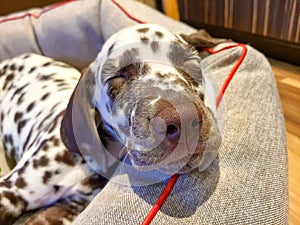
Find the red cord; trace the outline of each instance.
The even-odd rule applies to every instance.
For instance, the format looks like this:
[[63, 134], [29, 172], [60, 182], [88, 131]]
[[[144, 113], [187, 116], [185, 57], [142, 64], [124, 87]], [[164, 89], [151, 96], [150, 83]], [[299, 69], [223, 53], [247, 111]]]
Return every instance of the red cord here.
[[[239, 59], [232, 69], [231, 71], [225, 80], [216, 99], [216, 107], [218, 107], [227, 88], [232, 79], [236, 73], [236, 72], [242, 63], [245, 57], [247, 52], [247, 48], [245, 44], [234, 44], [236, 45], [227, 46], [221, 49], [216, 51], [211, 48], [206, 48], [205, 50], [210, 53], [213, 54], [219, 53], [219, 52], [236, 47], [242, 47], [243, 51]], [[142, 225], [149, 225], [156, 215], [166, 200], [169, 196], [179, 176], [180, 175], [176, 174], [171, 177], [156, 203], [155, 203], [143, 222]]]
[[238, 42], [238, 44], [227, 46], [216, 51], [211, 48], [206, 48], [205, 50], [210, 53], [213, 54], [215, 54], [225, 50], [237, 47], [242, 47], [243, 51], [239, 59], [232, 69], [230, 73], [227, 77], [222, 86], [218, 95], [216, 99], [216, 107], [218, 107], [227, 88], [233, 77], [238, 69], [242, 63], [247, 53], [247, 48], [245, 44], [239, 44]]
[[159, 198], [153, 206], [152, 208], [144, 220], [142, 224], [143, 225], [149, 225], [153, 219], [164, 203], [165, 201], [168, 197], [173, 189], [174, 186], [176, 182], [179, 175], [177, 174], [176, 174], [172, 176], [171, 177], [168, 182], [165, 188]]
[[123, 11], [124, 14], [129, 18], [141, 24], [144, 24], [145, 22], [133, 16], [128, 12], [127, 11], [122, 5], [115, 0], [112, 0], [113, 3], [122, 11]]

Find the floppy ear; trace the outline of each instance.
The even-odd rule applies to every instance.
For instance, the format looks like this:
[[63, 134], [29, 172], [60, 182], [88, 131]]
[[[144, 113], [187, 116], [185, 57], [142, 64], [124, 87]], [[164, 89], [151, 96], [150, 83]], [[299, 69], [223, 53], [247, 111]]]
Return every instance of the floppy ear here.
[[216, 45], [224, 42], [228, 42], [230, 40], [224, 39], [214, 38], [208, 33], [203, 29], [201, 29], [195, 33], [193, 33], [189, 35], [184, 34], [180, 34], [183, 39], [188, 43], [191, 45], [193, 45], [196, 47], [212, 47]]
[[98, 134], [95, 122], [95, 108], [92, 102], [95, 88], [95, 80], [94, 75], [89, 68], [81, 78], [74, 91], [69, 102], [62, 121], [61, 128], [61, 136], [64, 143], [69, 151], [81, 154], [93, 169], [105, 176], [105, 177], [110, 176], [113, 171], [112, 166], [118, 162], [105, 148], [100, 139]]

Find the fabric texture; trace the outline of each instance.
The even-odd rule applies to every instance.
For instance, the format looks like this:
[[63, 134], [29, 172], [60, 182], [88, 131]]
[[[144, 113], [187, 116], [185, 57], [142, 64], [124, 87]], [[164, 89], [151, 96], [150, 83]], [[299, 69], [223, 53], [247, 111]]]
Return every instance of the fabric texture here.
[[[231, 82], [224, 96], [226, 111], [225, 131], [223, 143], [216, 161], [205, 171], [200, 173], [196, 171], [180, 176], [171, 194], [151, 224], [288, 224], [287, 162], [287, 158], [284, 121], [275, 81], [269, 64], [264, 56], [252, 48], [248, 46], [248, 52], [244, 61]], [[96, 56], [105, 40], [122, 28], [140, 22], [157, 23], [165, 26], [178, 33], [191, 34], [195, 29], [166, 17], [157, 11], [131, 0], [122, 0], [117, 1], [121, 6], [110, 0], [87, 0], [83, 1], [73, 1], [50, 10], [38, 9], [12, 15], [0, 19], [0, 60], [27, 52], [39, 53], [68, 63], [80, 69], [88, 65]], [[147, 186], [133, 187], [120, 184], [116, 182], [110, 182], [73, 224], [97, 225], [102, 224], [140, 224], [156, 201], [165, 186], [167, 181]], [[204, 62], [221, 85], [241, 54], [241, 48], [235, 48], [213, 55], [206, 56]], [[128, 176], [124, 175], [116, 179], [127, 180]], [[217, 48], [225, 45], [221, 44]]]
[[[81, 0], [79, 1], [71, 1], [52, 7], [46, 7], [43, 9], [35, 9], [10, 15], [5, 17], [0, 17], [0, 32], [1, 36], [0, 47], [0, 61], [28, 52], [40, 54], [65, 62], [81, 70], [95, 59], [103, 44], [109, 37], [122, 28], [138, 23], [139, 22], [129, 17], [124, 12], [125, 9], [137, 18], [142, 18], [138, 21], [160, 24], [170, 28], [172, 30], [187, 34], [194, 32], [196, 30], [189, 26], [171, 19], [165, 16], [161, 13], [151, 8], [133, 0], [120, 0], [115, 3], [111, 0]], [[119, 8], [119, 4], [125, 8]]]

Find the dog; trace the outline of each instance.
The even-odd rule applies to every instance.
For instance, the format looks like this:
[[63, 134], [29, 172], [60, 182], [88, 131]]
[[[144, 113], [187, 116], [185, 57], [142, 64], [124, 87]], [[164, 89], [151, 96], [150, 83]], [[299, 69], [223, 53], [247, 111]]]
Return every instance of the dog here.
[[0, 65], [0, 103], [1, 135], [7, 160], [13, 171], [0, 179], [0, 224], [13, 224], [16, 219], [26, 212], [40, 209], [24, 223], [27, 224], [70, 224], [104, 186], [118, 168], [133, 168], [138, 171], [159, 170], [165, 174], [186, 173], [197, 168], [201, 171], [205, 170], [214, 159], [221, 144], [221, 135], [217, 124], [214, 100], [205, 93], [211, 89], [210, 82], [202, 70], [201, 58], [195, 48], [195, 42], [203, 46], [215, 45], [221, 41], [201, 36], [180, 36], [159, 25], [141, 24], [125, 28], [114, 35], [105, 43], [101, 51], [82, 76], [80, 72], [66, 64], [46, 57], [33, 54], [26, 54], [3, 61]]

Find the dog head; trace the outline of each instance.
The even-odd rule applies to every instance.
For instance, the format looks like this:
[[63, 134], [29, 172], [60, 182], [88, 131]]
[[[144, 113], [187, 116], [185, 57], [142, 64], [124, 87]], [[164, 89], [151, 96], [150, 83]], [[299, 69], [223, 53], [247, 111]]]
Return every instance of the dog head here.
[[[139, 170], [159, 169], [167, 173], [184, 173], [196, 168], [203, 170], [212, 162], [221, 143], [221, 137], [215, 115], [215, 100], [205, 92], [212, 87], [210, 82], [203, 73], [201, 60], [194, 48], [179, 36], [161, 26], [148, 24], [125, 28], [114, 35], [106, 42], [98, 56], [82, 77], [72, 97], [65, 114], [62, 125], [62, 138], [69, 150], [83, 153], [96, 160], [103, 173], [113, 162], [113, 150], [103, 145], [103, 139], [102, 134], [107, 133], [122, 145], [133, 166]], [[98, 132], [95, 122], [95, 109], [99, 112], [99, 116], [104, 129]]]

